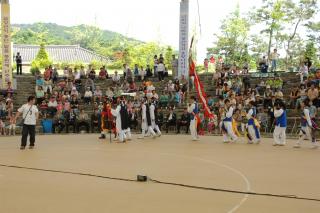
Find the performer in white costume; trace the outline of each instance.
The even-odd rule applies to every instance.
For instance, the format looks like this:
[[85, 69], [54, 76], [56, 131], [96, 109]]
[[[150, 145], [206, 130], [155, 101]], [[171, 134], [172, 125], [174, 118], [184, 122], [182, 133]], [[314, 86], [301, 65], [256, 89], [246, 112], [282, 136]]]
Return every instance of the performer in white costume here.
[[286, 109], [285, 104], [281, 101], [279, 99], [278, 103], [275, 104], [274, 114], [275, 120], [276, 118], [276, 123], [273, 135], [274, 141], [273, 145], [276, 146], [284, 146], [286, 143], [286, 136], [287, 118]]
[[116, 109], [111, 109], [111, 112], [114, 117], [116, 117], [116, 129], [117, 135], [119, 139], [119, 142], [124, 142], [125, 139], [124, 136], [121, 125], [122, 125], [121, 122], [121, 116], [120, 112], [121, 108], [121, 105], [119, 104]]
[[248, 139], [248, 143], [259, 143], [261, 139], [260, 135], [260, 131], [257, 123], [256, 116], [256, 109], [255, 102], [251, 101], [249, 104], [250, 109], [249, 110], [246, 117], [247, 117], [248, 121], [247, 127], [248, 129], [248, 133], [247, 135]]
[[155, 100], [152, 97], [152, 101], [150, 105], [150, 109], [151, 125], [153, 130], [156, 130], [157, 134], [160, 138], [161, 135], [161, 132], [159, 127], [157, 123], [157, 117], [156, 106], [157, 108]]
[[315, 135], [316, 133], [315, 131], [317, 127], [314, 121], [313, 123], [310, 117], [310, 112], [308, 108], [310, 107], [309, 103], [310, 101], [308, 98], [301, 102], [302, 115], [301, 113], [301, 129], [299, 135], [299, 139], [294, 148], [300, 148], [303, 141], [303, 140], [307, 139], [311, 140], [312, 144], [312, 148], [318, 148], [318, 144], [317, 144]]
[[156, 137], [156, 133], [154, 131], [152, 127], [150, 114], [150, 110], [149, 106], [147, 102], [147, 99], [145, 99], [141, 106], [142, 122], [141, 126], [142, 130], [142, 135], [138, 138], [140, 139], [144, 139], [146, 135], [146, 130], [147, 132], [147, 134], [151, 134], [154, 137]]
[[130, 140], [132, 139], [130, 126], [129, 123], [129, 116], [127, 107], [127, 103], [125, 99], [123, 97], [121, 101], [120, 100], [120, 104], [121, 110], [120, 108], [121, 124], [121, 128], [124, 139], [125, 140]]
[[199, 138], [197, 132], [197, 119], [199, 119], [198, 116], [199, 111], [199, 107], [195, 97], [191, 97], [190, 100], [193, 103], [188, 106], [188, 111], [190, 114], [190, 126], [189, 126], [192, 138], [192, 140], [196, 141], [200, 139]]
[[230, 102], [231, 101], [227, 99], [224, 101], [225, 105], [225, 114], [223, 119], [221, 123], [221, 128], [223, 135], [223, 142], [225, 143], [234, 142], [238, 140], [238, 138], [234, 132], [232, 126], [232, 119], [234, 109]]

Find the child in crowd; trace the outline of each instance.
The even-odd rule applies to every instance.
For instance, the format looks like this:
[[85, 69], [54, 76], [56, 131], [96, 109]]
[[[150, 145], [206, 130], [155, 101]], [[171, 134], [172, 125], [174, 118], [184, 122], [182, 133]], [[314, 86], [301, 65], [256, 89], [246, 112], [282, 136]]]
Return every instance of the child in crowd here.
[[63, 103], [60, 101], [59, 100], [57, 107], [57, 111], [62, 111], [64, 108]]
[[12, 135], [15, 136], [16, 128], [16, 123], [15, 114], [12, 114], [12, 116], [10, 116], [9, 124], [8, 129], [8, 135]]
[[39, 107], [40, 109], [40, 113], [42, 114], [46, 114], [47, 113], [48, 105], [46, 101], [44, 100], [43, 100]]
[[1, 118], [0, 120], [0, 135], [4, 135], [5, 136], [6, 135], [5, 124], [3, 120]]

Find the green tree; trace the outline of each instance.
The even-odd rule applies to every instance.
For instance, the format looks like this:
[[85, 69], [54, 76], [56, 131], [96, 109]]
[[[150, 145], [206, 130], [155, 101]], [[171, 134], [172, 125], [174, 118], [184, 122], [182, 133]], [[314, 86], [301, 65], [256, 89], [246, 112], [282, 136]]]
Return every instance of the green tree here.
[[308, 36], [311, 41], [315, 43], [318, 47], [319, 49], [320, 47], [320, 21], [316, 22], [309, 21], [306, 25], [307, 26], [309, 33], [308, 31]]
[[281, 0], [263, 0], [263, 3], [261, 7], [256, 9], [256, 8], [253, 9], [250, 16], [251, 16], [251, 21], [254, 23], [258, 24], [262, 24], [266, 27], [260, 32], [268, 34], [269, 40], [268, 45], [268, 49], [267, 55], [270, 56], [272, 43], [275, 33], [280, 30], [285, 17], [285, 11], [283, 6], [284, 2]]
[[318, 63], [317, 52], [317, 48], [315, 46], [314, 42], [310, 41], [306, 44], [305, 48], [304, 57], [305, 59], [308, 58], [316, 64]]
[[268, 45], [266, 41], [259, 35], [255, 35], [257, 34], [253, 35], [250, 38], [249, 48], [251, 52], [253, 57], [257, 60], [263, 55], [266, 54], [266, 53], [268, 49]]
[[[286, 68], [291, 65], [293, 61], [295, 50], [292, 49], [292, 46], [297, 45], [300, 41], [300, 39], [295, 39], [298, 34], [298, 27], [301, 25], [305, 24], [305, 22], [311, 19], [316, 13], [318, 8], [316, 0], [299, 0], [299, 2], [294, 2], [291, 0], [285, 0], [284, 5], [286, 13], [286, 18], [288, 29], [288, 31], [292, 31], [289, 34], [285, 34], [284, 39], [285, 37], [285, 41], [284, 48], [286, 51]], [[295, 44], [291, 44], [295, 42]]]
[[172, 66], [171, 62], [172, 60], [173, 50], [171, 46], [169, 46], [166, 48], [165, 57], [164, 55], [165, 63], [166, 65], [169, 70], [172, 70]]
[[221, 34], [215, 34], [216, 40], [214, 48], [208, 48], [208, 52], [212, 54], [220, 54], [222, 51], [226, 56], [227, 60], [230, 60], [231, 62], [240, 61], [240, 62], [246, 60], [247, 55], [246, 53], [248, 46], [248, 34], [250, 27], [248, 20], [243, 17], [241, 18], [239, 5], [237, 5], [236, 9], [231, 13], [227, 17], [227, 18], [222, 21], [220, 28]]

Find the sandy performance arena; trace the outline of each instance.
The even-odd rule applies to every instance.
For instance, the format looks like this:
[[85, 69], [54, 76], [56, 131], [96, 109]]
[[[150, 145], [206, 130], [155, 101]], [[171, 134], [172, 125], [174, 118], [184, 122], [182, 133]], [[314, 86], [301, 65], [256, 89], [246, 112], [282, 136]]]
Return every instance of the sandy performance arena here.
[[[146, 175], [154, 180], [218, 189], [259, 193], [268, 193], [276, 195], [292, 195], [320, 200], [320, 150], [311, 150], [308, 141], [298, 150], [292, 148], [294, 141], [289, 140], [286, 147], [272, 147], [272, 139], [264, 139], [261, 145], [249, 145], [242, 142], [235, 144], [222, 144], [222, 137], [202, 137], [200, 142], [192, 142], [189, 136], [165, 136], [156, 139], [134, 140], [125, 144], [102, 142], [97, 139], [98, 135], [69, 135], [67, 136], [38, 136], [36, 149], [22, 151], [18, 150], [20, 137], [0, 138], [0, 164], [4, 166], [0, 166], [0, 213], [7, 213], [58, 213], [87, 212], [134, 213], [146, 212], [150, 213], [177, 212], [189, 213], [236, 212], [254, 213], [273, 212], [303, 212], [307, 213], [320, 212], [320, 202], [314, 201], [275, 197], [243, 194], [191, 188], [155, 183], [151, 181], [143, 182], [113, 180], [105, 177], [129, 179], [135, 180], [137, 174]], [[15, 166], [58, 171], [56, 172], [10, 167]], [[82, 173], [101, 176], [90, 176], [77, 174]]]

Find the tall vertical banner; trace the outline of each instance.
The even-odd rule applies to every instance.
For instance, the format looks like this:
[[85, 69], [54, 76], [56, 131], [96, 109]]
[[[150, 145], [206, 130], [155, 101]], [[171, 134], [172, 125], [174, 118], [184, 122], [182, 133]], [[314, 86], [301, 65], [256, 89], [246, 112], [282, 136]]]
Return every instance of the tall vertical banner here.
[[1, 27], [2, 55], [2, 88], [6, 87], [8, 82], [12, 82], [12, 56], [11, 37], [10, 16], [10, 9], [9, 0], [1, 0]]
[[187, 80], [189, 77], [189, 52], [188, 54], [189, 48], [189, 42], [188, 44], [189, 36], [189, 0], [181, 0], [180, 5], [180, 17], [179, 38], [179, 58], [178, 75], [179, 79], [181, 79], [183, 75]]

